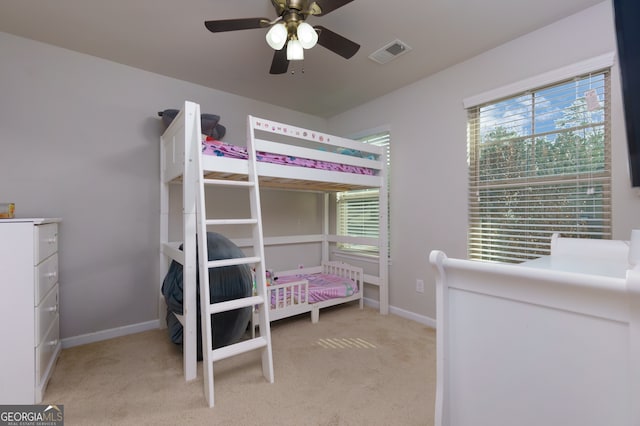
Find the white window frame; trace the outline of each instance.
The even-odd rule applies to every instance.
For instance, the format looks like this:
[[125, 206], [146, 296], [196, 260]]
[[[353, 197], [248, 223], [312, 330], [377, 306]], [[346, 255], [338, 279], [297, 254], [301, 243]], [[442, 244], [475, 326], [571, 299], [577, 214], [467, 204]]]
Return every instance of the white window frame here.
[[[343, 221], [345, 215], [344, 210], [347, 203], [358, 203], [364, 201], [366, 205], [363, 205], [365, 212], [374, 213], [378, 219], [375, 223], [360, 223], [365, 228], [371, 228], [377, 231], [371, 232], [364, 229], [356, 235], [349, 235], [379, 238], [379, 220], [380, 216], [379, 207], [379, 189], [366, 189], [364, 190], [358, 190], [341, 192], [336, 195], [336, 226], [338, 235], [348, 235], [347, 231], [347, 227]], [[381, 139], [379, 142], [370, 142], [380, 146], [385, 146], [387, 149], [387, 166], [385, 172], [387, 187], [387, 199], [389, 199], [390, 144], [391, 142], [391, 132], [387, 129], [378, 129], [368, 132], [365, 136], [353, 138], [364, 143]], [[370, 257], [372, 256], [377, 257], [379, 253], [378, 247], [364, 244], [345, 243], [343, 242], [336, 245], [339, 251]], [[387, 207], [387, 218], [389, 219], [389, 207]], [[387, 219], [388, 234], [390, 226]], [[391, 204], [387, 202], [387, 206]]]
[[[601, 71], [605, 71], [609, 76], [605, 78], [607, 102], [605, 106], [605, 117], [604, 122], [607, 170], [606, 184], [610, 192], [611, 178], [610, 158], [611, 154], [610, 139], [610, 76], [614, 55], [608, 54], [585, 61], [498, 89], [465, 99], [464, 104], [469, 112], [469, 158], [470, 164], [469, 203], [469, 255], [471, 259], [508, 262], [518, 262], [544, 254], [548, 254], [549, 248], [548, 242], [540, 242], [540, 232], [530, 239], [526, 236], [520, 247], [510, 246], [491, 249], [487, 240], [496, 237], [496, 244], [501, 245], [500, 241], [504, 238], [497, 231], [495, 236], [490, 231], [484, 231], [478, 228], [483, 213], [478, 213], [479, 194], [478, 183], [474, 181], [480, 171], [476, 170], [474, 143], [479, 143], [479, 132], [473, 128], [479, 124], [475, 121], [481, 106], [494, 104], [505, 99], [515, 98], [521, 94], [536, 91], [540, 88], [561, 84], [578, 76], [582, 76]], [[610, 221], [597, 238], [611, 238], [611, 226]], [[609, 217], [611, 213], [610, 197], [607, 206]], [[594, 237], [591, 235], [569, 235], [573, 237]], [[486, 189], [492, 186], [482, 186]]]

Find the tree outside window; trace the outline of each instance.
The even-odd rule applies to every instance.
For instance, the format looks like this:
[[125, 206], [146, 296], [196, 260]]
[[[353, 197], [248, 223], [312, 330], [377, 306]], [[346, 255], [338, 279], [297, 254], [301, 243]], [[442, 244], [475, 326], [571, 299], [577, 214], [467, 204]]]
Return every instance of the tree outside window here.
[[557, 232], [565, 236], [577, 238], [611, 238], [611, 192], [609, 110], [609, 70], [587, 75], [505, 99], [468, 109], [469, 161], [469, 258], [479, 260], [510, 262], [515, 263], [548, 254], [551, 234]]

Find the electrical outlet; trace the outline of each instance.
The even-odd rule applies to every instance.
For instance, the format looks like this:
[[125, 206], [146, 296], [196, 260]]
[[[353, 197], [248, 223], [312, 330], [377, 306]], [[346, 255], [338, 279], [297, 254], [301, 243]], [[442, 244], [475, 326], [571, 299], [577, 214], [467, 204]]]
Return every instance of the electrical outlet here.
[[424, 281], [420, 279], [417, 279], [416, 282], [416, 292], [423, 293], [424, 293], [425, 290], [424, 285]]

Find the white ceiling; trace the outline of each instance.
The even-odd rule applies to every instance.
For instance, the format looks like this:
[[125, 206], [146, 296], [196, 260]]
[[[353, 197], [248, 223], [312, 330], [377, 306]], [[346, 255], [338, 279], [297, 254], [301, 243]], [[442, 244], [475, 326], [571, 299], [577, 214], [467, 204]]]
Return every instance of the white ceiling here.
[[[265, 42], [266, 28], [213, 34], [204, 27], [204, 20], [257, 17], [276, 18], [270, 0], [5, 0], [0, 3], [0, 31], [44, 42], [168, 76], [323, 117], [329, 117], [423, 78], [510, 40], [601, 2], [602, 0], [356, 0], [322, 17], [309, 17], [308, 22], [313, 25], [321, 25], [361, 45], [360, 51], [348, 61], [320, 46], [305, 52], [304, 63], [290, 62], [295, 74], [269, 75], [273, 52]], [[398, 38], [414, 49], [383, 66], [367, 58], [371, 53]]]

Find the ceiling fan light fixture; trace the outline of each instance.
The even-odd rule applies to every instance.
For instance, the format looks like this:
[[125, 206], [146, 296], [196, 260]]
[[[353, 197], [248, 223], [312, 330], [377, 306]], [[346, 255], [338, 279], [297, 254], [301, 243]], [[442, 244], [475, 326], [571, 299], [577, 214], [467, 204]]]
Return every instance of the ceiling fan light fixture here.
[[297, 37], [300, 43], [304, 49], [309, 49], [315, 46], [318, 40], [318, 34], [314, 28], [310, 24], [303, 22], [298, 25], [297, 30]]
[[270, 28], [266, 35], [266, 40], [270, 47], [276, 50], [281, 50], [284, 46], [287, 41], [288, 36], [288, 32], [286, 27], [284, 23], [277, 23]]
[[304, 53], [303, 48], [299, 40], [292, 38], [287, 45], [287, 60], [291, 61], [294, 60], [304, 60]]
[[269, 0], [275, 10], [277, 17], [272, 19], [266, 17], [208, 20], [204, 22], [206, 29], [213, 33], [258, 29], [264, 30], [265, 41], [274, 51], [269, 74], [286, 74], [290, 60], [304, 61], [304, 50], [312, 48], [318, 44], [330, 51], [346, 59], [350, 59], [360, 49], [360, 45], [320, 25], [312, 26], [304, 22], [308, 17], [315, 16], [320, 17], [328, 14], [352, 2], [354, 0]]

